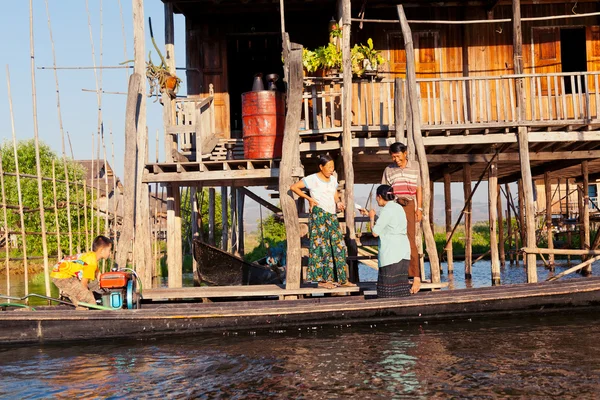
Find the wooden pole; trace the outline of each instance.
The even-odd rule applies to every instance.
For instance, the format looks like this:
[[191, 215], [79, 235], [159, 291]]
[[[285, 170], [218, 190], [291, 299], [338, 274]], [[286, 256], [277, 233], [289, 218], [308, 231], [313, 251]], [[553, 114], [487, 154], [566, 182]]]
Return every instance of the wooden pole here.
[[228, 251], [228, 231], [229, 227], [228, 220], [228, 200], [227, 195], [228, 188], [225, 186], [221, 186], [221, 214], [222, 230], [221, 247], [224, 251]]
[[237, 224], [237, 193], [236, 189], [232, 185], [231, 189], [230, 198], [230, 204], [231, 226], [231, 235], [230, 233], [231, 241], [231, 253], [236, 255], [238, 251]]
[[[75, 196], [77, 200], [76, 217], [77, 215], [77, 244], [76, 248], [78, 253], [82, 252], [81, 251], [81, 240], [82, 242], [81, 235], [82, 231], [81, 226], [81, 199], [79, 196], [79, 187], [82, 186], [81, 181], [76, 181], [74, 187], [75, 185]], [[70, 151], [71, 155], [71, 159], [74, 159], [74, 154], [69, 134], [67, 130], [66, 134], [69, 144]], [[84, 209], [84, 215], [85, 213], [85, 207]]]
[[[570, 179], [566, 178], [565, 182], [566, 188], [566, 219], [570, 219], [571, 215], [570, 198], [571, 198], [570, 185]], [[570, 248], [572, 247], [572, 235], [570, 227], [567, 227], [567, 247]], [[571, 259], [570, 254], [567, 258], [567, 265], [571, 266]]]
[[451, 178], [450, 173], [446, 170], [444, 173], [444, 189], [445, 211], [446, 246], [445, 246], [448, 269], [448, 274], [453, 274], [454, 270], [453, 261], [453, 252], [451, 236], [452, 232], [452, 210], [451, 187]]
[[509, 255], [510, 265], [512, 266], [514, 262], [514, 254], [512, 250], [512, 242], [513, 238], [512, 225], [512, 217], [510, 204], [511, 202], [511, 194], [509, 184], [505, 184], [505, 188], [507, 203], [507, 229], [508, 243]]
[[55, 161], [53, 158], [52, 163], [52, 175], [53, 197], [53, 201], [55, 221], [56, 234], [57, 244], [57, 258], [59, 261], [62, 257], [61, 243], [61, 239], [58, 208], [57, 198], [56, 175], [55, 165]]
[[42, 242], [42, 246], [44, 269], [44, 278], [46, 296], [51, 296], [51, 292], [48, 259], [48, 252], [45, 215], [43, 199], [43, 195], [42, 176], [40, 158], [39, 139], [37, 113], [37, 97], [36, 90], [35, 67], [34, 37], [33, 32], [33, 0], [30, 0], [29, 5], [30, 39], [30, 61], [32, 92], [32, 99], [33, 121], [37, 179], [38, 198], [40, 209], [40, 223]]
[[[512, 0], [513, 26], [513, 58], [514, 72], [517, 76], [523, 74], [522, 36], [521, 23], [521, 11], [520, 0]], [[523, 85], [523, 78], [517, 78], [515, 81], [518, 115], [519, 121], [525, 120], [526, 113], [525, 112], [525, 93]]]
[[88, 204], [87, 183], [87, 179], [83, 179], [83, 196], [84, 206], [83, 210], [84, 216], [85, 234], [86, 242], [84, 247], [86, 252], [90, 250], [89, 245], [90, 242], [89, 237], [89, 230], [88, 211], [87, 202]]
[[[416, 152], [420, 166], [422, 186], [424, 188], [429, 188], [430, 180], [426, 154], [421, 131], [421, 119], [416, 80], [416, 67], [414, 55], [414, 48], [412, 40], [412, 34], [405, 15], [404, 10], [402, 5], [398, 5], [397, 9], [404, 38], [406, 53], [407, 77], [407, 84], [409, 96], [409, 108], [412, 115], [412, 133]], [[440, 265], [435, 241], [433, 232], [429, 223], [430, 218], [429, 211], [429, 206], [431, 199], [429, 190], [423, 190], [423, 214], [422, 223], [427, 251], [428, 253], [433, 283], [440, 282]], [[349, 67], [347, 74], [351, 74]]]
[[465, 279], [472, 279], [472, 216], [471, 187], [471, 165], [466, 162], [463, 166], [463, 189], [464, 197], [466, 202], [465, 207], [465, 258], [464, 262], [465, 270]]
[[[113, 208], [114, 216], [112, 232], [113, 240], [113, 252], [116, 251], [118, 244], [119, 237], [118, 239], [117, 231], [120, 230], [118, 226], [119, 216], [119, 203], [120, 197], [117, 193], [117, 183], [116, 174], [113, 177]], [[113, 168], [116, 166], [115, 159], [114, 145], [112, 125], [110, 130], [111, 146], [111, 161]], [[158, 155], [156, 161], [158, 163]]]
[[[357, 249], [355, 228], [354, 189], [354, 168], [352, 158], [353, 153], [352, 146], [351, 120], [352, 116], [352, 72], [350, 42], [351, 30], [351, 0], [342, 0], [342, 54], [343, 72], [342, 113], [343, 117], [342, 126], [342, 153], [344, 169], [345, 189], [345, 200], [346, 208], [345, 215], [346, 227], [348, 238], [348, 255], [352, 257], [357, 255]], [[349, 264], [350, 268], [349, 279], [354, 282], [358, 282], [358, 264], [355, 260]]]
[[[526, 230], [527, 228], [525, 224], [524, 198], [522, 181], [521, 178], [518, 182], [518, 197], [519, 219], [519, 231], [520, 247], [526, 245]], [[526, 260], [524, 258], [522, 263], [526, 264]]]
[[538, 254], [551, 254], [562, 255], [585, 256], [591, 256], [600, 255], [600, 250], [575, 249], [553, 249], [537, 248], [525, 247], [520, 250], [525, 253]]
[[[492, 286], [500, 285], [500, 265], [497, 234], [498, 206], [497, 202], [498, 198], [498, 190], [497, 192], [498, 185], [497, 164], [493, 163], [489, 171], [488, 186], [489, 221], [490, 231], [490, 243]], [[503, 241], [499, 243], [503, 245]]]
[[[582, 241], [581, 241], [583, 249], [590, 249], [590, 231], [589, 188], [589, 162], [586, 160], [581, 163], [582, 179], [582, 198], [583, 202], [582, 215]], [[581, 270], [582, 275], [587, 276], [592, 274], [591, 264], [589, 264]]]
[[182, 252], [181, 201], [180, 188], [170, 183], [167, 187], [167, 257], [168, 279], [168, 288], [174, 288], [182, 287]]
[[197, 271], [197, 261], [193, 255], [193, 239], [201, 238], [199, 239], [202, 240], [202, 236], [199, 232], [198, 220], [199, 218], [199, 211], [197, 193], [197, 187], [190, 187], [190, 202], [191, 212], [190, 221], [192, 242], [190, 248], [192, 252], [192, 264], [193, 268], [194, 276], [196, 276], [195, 272]]
[[[142, 93], [141, 87], [142, 83], [141, 75], [137, 73], [133, 73], [129, 79], [128, 93], [125, 117], [125, 148], [124, 171], [136, 171], [136, 137], [137, 131], [135, 121], [137, 113], [137, 104]], [[115, 257], [116, 264], [120, 267], [126, 267], [127, 261], [133, 238], [135, 199], [135, 175], [127, 172], [124, 176], [123, 188], [123, 223]], [[86, 242], [88, 240], [86, 227]], [[86, 225], [87, 227], [87, 216], [86, 218]]]
[[60, 102], [60, 98], [59, 83], [58, 79], [55, 47], [53, 38], [49, 8], [48, 0], [45, 0], [45, 4], [48, 23], [49, 36], [50, 40], [52, 53], [56, 91], [57, 111], [60, 135], [61, 135], [62, 157], [65, 177], [66, 201], [67, 222], [69, 246], [69, 254], [73, 254], [73, 241], [72, 234], [71, 211], [71, 205], [70, 190], [68, 169], [67, 165], [65, 139], [62, 117]]
[[238, 223], [237, 221], [238, 229], [238, 252], [241, 257], [243, 257], [245, 253], [245, 246], [244, 239], [245, 241], [244, 232], [244, 210], [245, 196], [244, 192], [237, 190], [238, 197], [237, 206], [238, 207], [237, 211]]
[[301, 279], [301, 249], [299, 223], [296, 205], [290, 187], [296, 182], [298, 177], [304, 175], [301, 170], [299, 146], [298, 128], [300, 121], [302, 104], [301, 100], [303, 88], [302, 73], [302, 46], [294, 43], [290, 43], [285, 40], [284, 45], [284, 51], [288, 76], [287, 111], [286, 115], [282, 151], [283, 156], [280, 164], [279, 187], [281, 208], [283, 212], [287, 239], [287, 262], [286, 289], [296, 289], [300, 287]]
[[[434, 182], [430, 180], [430, 187], [429, 185], [430, 195], [429, 211], [430, 221], [431, 231], [434, 232], [434, 222], [433, 218], [434, 214], [434, 197], [435, 199], [434, 190]], [[440, 273], [443, 273], [441, 269], [441, 266], [440, 269]]]
[[11, 122], [12, 135], [13, 151], [15, 162], [15, 167], [17, 190], [19, 209], [21, 234], [21, 238], [23, 247], [24, 280], [25, 284], [24, 292], [25, 296], [28, 295], [28, 287], [29, 283], [28, 276], [28, 269], [27, 246], [25, 232], [25, 227], [23, 207], [23, 199], [20, 180], [19, 166], [16, 133], [12, 99], [9, 68], [7, 64], [6, 68], [7, 84], [7, 89], [9, 105], [9, 110]]
[[503, 210], [502, 201], [501, 186], [497, 184], [497, 205], [498, 227], [499, 256], [500, 264], [501, 267], [505, 267], [506, 262], [505, 249], [504, 224]]
[[106, 200], [105, 220], [104, 229], [104, 235], [109, 237], [109, 216], [111, 212], [109, 205], [109, 197], [110, 193], [109, 191], [108, 176], [108, 172], [109, 168], [108, 168], [106, 148], [104, 140], [104, 134], [102, 133], [101, 139], [103, 151], [104, 173], [105, 194]]
[[600, 260], [600, 255], [598, 255], [585, 261], [575, 266], [560, 273], [555, 276], [548, 278], [547, 281], [553, 281], [558, 279], [566, 275], [577, 271], [584, 268], [591, 267], [591, 264], [596, 261]]
[[208, 240], [211, 245], [215, 246], [215, 203], [216, 193], [215, 189], [211, 187], [209, 190], [209, 205], [208, 203], [209, 208], [208, 213], [209, 211], [209, 230], [208, 234], [209, 234]]
[[[553, 238], [552, 207], [551, 181], [550, 174], [547, 170], [544, 174], [545, 195], [546, 199], [546, 220], [547, 242], [547, 246], [549, 250], [554, 248]], [[548, 265], [551, 270], [554, 270], [554, 254], [550, 254], [548, 260]]]
[[402, 78], [395, 78], [394, 83], [394, 105], [395, 127], [395, 138], [396, 142], [404, 142], [405, 137], [404, 133], [405, 119], [405, 107], [404, 86]]
[[96, 234], [97, 234], [95, 229], [96, 225], [95, 220], [94, 206], [97, 202], [97, 194], [94, 189], [94, 184], [96, 180], [95, 167], [95, 160], [94, 147], [95, 145], [94, 134], [92, 131], [91, 148], [91, 171], [90, 194], [91, 200], [90, 207], [90, 211], [91, 229], [90, 227], [91, 235], [91, 239], [95, 238]]
[[[149, 205], [149, 186], [142, 182], [144, 169], [147, 162], [148, 146], [148, 134], [146, 122], [146, 84], [140, 85], [141, 96], [138, 100], [139, 104], [135, 126], [137, 134], [136, 182], [135, 187], [136, 193], [135, 214], [135, 230], [134, 241], [136, 252], [134, 262], [141, 280], [144, 287], [152, 287], [152, 274], [150, 266], [152, 262], [152, 254], [149, 221], [150, 216]], [[146, 72], [145, 27], [143, 0], [132, 0], [132, 9], [134, 33], [133, 37], [134, 47], [134, 73], [144, 77]]]
[[4, 175], [2, 155], [0, 151], [0, 184], [2, 200], [2, 205], [4, 222], [5, 246], [5, 257], [6, 279], [6, 295], [10, 297], [10, 289], [11, 285], [10, 280], [10, 239], [8, 223], [7, 212], [7, 204], [5, 192]]

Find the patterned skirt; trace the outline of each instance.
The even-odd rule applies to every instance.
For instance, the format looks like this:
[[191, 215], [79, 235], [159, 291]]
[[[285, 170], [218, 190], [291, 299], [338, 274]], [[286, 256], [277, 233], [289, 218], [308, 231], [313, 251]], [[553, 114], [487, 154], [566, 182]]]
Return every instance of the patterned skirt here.
[[378, 298], [384, 298], [405, 297], [410, 296], [410, 290], [411, 286], [408, 280], [408, 271], [410, 260], [402, 260], [399, 262], [381, 267], [378, 272], [377, 293]]
[[336, 215], [329, 213], [318, 207], [314, 206], [310, 214], [309, 223], [310, 255], [309, 255], [307, 277], [309, 281], [316, 282], [332, 282], [336, 281], [343, 284], [347, 282], [346, 265], [347, 252], [340, 226]]

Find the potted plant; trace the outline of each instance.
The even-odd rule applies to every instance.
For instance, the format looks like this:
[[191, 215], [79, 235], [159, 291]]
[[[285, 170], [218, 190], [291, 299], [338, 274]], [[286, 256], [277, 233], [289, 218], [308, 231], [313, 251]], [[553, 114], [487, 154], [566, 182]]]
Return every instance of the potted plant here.
[[321, 67], [325, 70], [328, 75], [336, 75], [342, 66], [342, 54], [341, 52], [334, 43], [329, 43], [325, 46], [322, 46], [316, 49], [315, 52], [319, 60]]
[[357, 51], [361, 53], [364, 57], [362, 61], [364, 69], [364, 73], [368, 75], [375, 75], [377, 72], [378, 66], [385, 63], [385, 59], [380, 55], [380, 51], [374, 49], [373, 41], [370, 37], [367, 41], [367, 45], [359, 45]]
[[316, 72], [321, 67], [321, 63], [319, 58], [315, 52], [304, 48], [303, 53], [302, 61], [305, 72], [311, 74]]

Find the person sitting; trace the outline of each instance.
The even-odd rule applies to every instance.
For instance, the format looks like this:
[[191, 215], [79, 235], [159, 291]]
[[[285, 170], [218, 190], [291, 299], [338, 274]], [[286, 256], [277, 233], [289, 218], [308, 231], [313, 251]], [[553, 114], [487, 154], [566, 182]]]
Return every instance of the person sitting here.
[[[337, 210], [344, 211], [345, 207], [339, 196], [337, 179], [334, 173], [335, 169], [333, 159], [328, 155], [320, 155], [319, 160], [319, 172], [308, 176], [292, 185], [290, 189], [300, 197], [309, 201], [310, 208], [309, 225], [309, 234], [310, 246], [307, 276], [308, 281], [318, 282], [319, 287], [331, 289], [337, 286], [357, 286], [347, 280], [346, 264], [347, 250], [343, 239], [343, 235], [337, 217]], [[310, 197], [301, 190], [307, 188], [310, 192]]]
[[376, 195], [377, 204], [381, 207], [381, 212], [376, 224], [375, 220], [375, 210], [360, 210], [363, 215], [369, 215], [371, 222], [373, 237], [379, 237], [377, 296], [381, 298], [403, 297], [411, 295], [411, 286], [408, 280], [408, 272], [411, 254], [411, 249], [407, 235], [407, 219], [402, 206], [397, 203], [392, 187], [388, 185], [382, 185], [377, 188]]
[[100, 293], [99, 283], [97, 279], [98, 271], [98, 261], [109, 258], [112, 248], [112, 240], [104, 236], [97, 236], [94, 240], [92, 246], [92, 251], [65, 257], [60, 261], [54, 265], [50, 274], [51, 279], [55, 286], [75, 305], [77, 310], [87, 309], [87, 307], [78, 305], [81, 303], [92, 304], [97, 304], [93, 292]]

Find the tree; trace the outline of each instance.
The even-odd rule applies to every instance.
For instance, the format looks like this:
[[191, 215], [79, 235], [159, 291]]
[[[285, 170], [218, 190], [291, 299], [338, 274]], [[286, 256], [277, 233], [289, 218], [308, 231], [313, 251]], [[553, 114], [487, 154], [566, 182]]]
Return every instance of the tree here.
[[[192, 254], [191, 241], [191, 209], [190, 192], [189, 188], [183, 188], [181, 195], [181, 205], [182, 227], [183, 239], [182, 243], [183, 249], [183, 254]], [[199, 217], [201, 225], [202, 233], [204, 240], [208, 242], [209, 226], [209, 196], [208, 189], [206, 188], [201, 191], [197, 191], [197, 198], [198, 204], [202, 204], [199, 208]], [[217, 191], [215, 194], [215, 245], [220, 247], [221, 243], [223, 225], [221, 219], [221, 196]], [[231, 226], [231, 216], [228, 209], [228, 226]]]
[[249, 261], [256, 261], [266, 256], [268, 252], [268, 249], [277, 249], [283, 246], [285, 248], [286, 235], [284, 222], [280, 218], [274, 214], [272, 214], [263, 220], [262, 225], [260, 220], [258, 221], [262, 226], [262, 232], [260, 231], [261, 227], [259, 227], [259, 233], [262, 239], [258, 246], [256, 246], [253, 250], [246, 254], [245, 259]]

